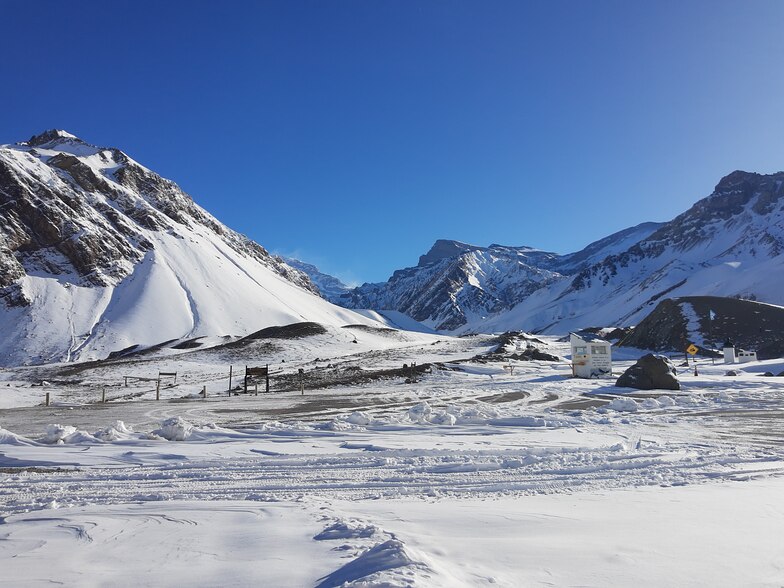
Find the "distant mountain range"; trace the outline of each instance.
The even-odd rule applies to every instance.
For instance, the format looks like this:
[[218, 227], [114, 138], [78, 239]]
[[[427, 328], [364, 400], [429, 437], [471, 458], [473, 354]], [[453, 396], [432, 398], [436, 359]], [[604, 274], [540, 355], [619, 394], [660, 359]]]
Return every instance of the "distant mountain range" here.
[[225, 226], [200, 207], [174, 183], [159, 176], [118, 149], [94, 146], [64, 131], [51, 130], [18, 144], [0, 146], [0, 330], [0, 365], [7, 365], [100, 358], [134, 345], [142, 346], [203, 336], [244, 335], [268, 326], [310, 321], [336, 326], [361, 323], [379, 325], [372, 319], [331, 304], [317, 295], [317, 290], [307, 275], [268, 253], [263, 247]]
[[746, 298], [774, 304], [784, 304], [784, 172], [768, 175], [736, 171], [721, 180], [712, 194], [669, 222], [640, 224], [602, 239], [566, 256], [525, 246], [479, 246], [438, 239], [416, 266], [395, 271], [388, 281], [351, 288], [309, 264], [272, 256], [260, 245], [226, 227], [198, 205], [174, 183], [159, 176], [118, 149], [94, 146], [64, 131], [48, 131], [25, 142], [0, 146], [0, 329], [0, 365], [93, 359], [134, 346], [147, 346], [205, 336], [244, 335], [271, 326], [310, 321], [333, 326], [352, 324], [390, 325], [455, 334], [517, 330], [557, 333], [588, 327], [637, 325], [662, 299], [698, 296]]
[[441, 239], [413, 267], [395, 271], [386, 283], [367, 283], [348, 291], [325, 294], [335, 303], [349, 307], [397, 310], [434, 329], [451, 333], [492, 332], [517, 329], [557, 334], [589, 326], [634, 325], [644, 318], [661, 298], [706, 295], [757, 299], [776, 304], [784, 304], [784, 172], [767, 175], [736, 171], [721, 180], [712, 194], [669, 222], [640, 224], [600, 240], [575, 253], [561, 255], [532, 248], [495, 245], [482, 247]]

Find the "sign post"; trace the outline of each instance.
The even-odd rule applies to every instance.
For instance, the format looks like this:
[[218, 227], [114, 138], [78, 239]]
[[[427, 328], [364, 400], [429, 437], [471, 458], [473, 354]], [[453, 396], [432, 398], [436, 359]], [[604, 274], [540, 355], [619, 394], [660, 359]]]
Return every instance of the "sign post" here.
[[698, 376], [698, 370], [696, 362], [696, 358], [694, 357], [699, 350], [695, 344], [691, 343], [688, 346], [685, 351], [693, 357], [694, 365], [694, 376]]
[[[246, 366], [244, 381], [244, 393], [247, 394], [248, 392], [248, 382], [249, 378], [254, 378], [264, 376], [266, 380], [266, 391], [269, 392], [269, 370], [268, 365], [264, 367], [250, 367]], [[256, 390], [258, 389], [256, 382]]]

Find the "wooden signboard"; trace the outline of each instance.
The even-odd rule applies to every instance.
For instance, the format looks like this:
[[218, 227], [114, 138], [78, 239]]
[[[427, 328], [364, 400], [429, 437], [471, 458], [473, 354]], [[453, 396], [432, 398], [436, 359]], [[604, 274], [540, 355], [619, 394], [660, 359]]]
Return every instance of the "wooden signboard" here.
[[[258, 377], [264, 377], [266, 384], [266, 392], [269, 392], [270, 388], [269, 373], [269, 366], [261, 367], [250, 367], [246, 366], [246, 369], [244, 381], [244, 391], [247, 395], [248, 389], [248, 380]], [[256, 386], [256, 394], [258, 394], [258, 389]]]

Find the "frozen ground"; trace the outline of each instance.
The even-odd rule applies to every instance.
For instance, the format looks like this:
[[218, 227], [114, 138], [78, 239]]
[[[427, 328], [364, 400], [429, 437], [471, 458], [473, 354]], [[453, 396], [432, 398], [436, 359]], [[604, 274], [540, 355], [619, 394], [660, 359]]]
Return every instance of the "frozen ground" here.
[[[362, 330], [338, 331], [302, 339], [257, 343], [252, 348], [155, 354], [76, 369], [66, 365], [3, 371], [0, 392], [0, 511], [0, 585], [159, 586], [522, 586], [784, 585], [784, 548], [780, 539], [784, 516], [784, 378], [760, 375], [784, 371], [784, 361], [747, 364], [737, 376], [724, 376], [728, 368], [702, 360], [698, 376], [683, 368], [681, 392], [637, 394], [612, 387], [612, 380], [573, 380], [567, 362], [476, 362], [467, 360], [492, 348], [492, 338], [448, 339]], [[228, 364], [273, 366], [273, 394], [228, 396]], [[178, 371], [178, 384], [163, 388], [158, 402], [149, 380], [124, 385], [124, 375], [155, 375], [159, 371]], [[412, 384], [391, 370], [413, 362], [433, 365]], [[309, 384], [328, 387], [284, 390], [300, 366]], [[620, 372], [640, 353], [625, 350], [614, 366]], [[543, 350], [563, 356], [567, 347], [548, 337]], [[55, 405], [37, 407], [47, 390]], [[104, 388], [108, 399], [129, 398], [97, 403]], [[206, 399], [196, 394], [207, 385]]]

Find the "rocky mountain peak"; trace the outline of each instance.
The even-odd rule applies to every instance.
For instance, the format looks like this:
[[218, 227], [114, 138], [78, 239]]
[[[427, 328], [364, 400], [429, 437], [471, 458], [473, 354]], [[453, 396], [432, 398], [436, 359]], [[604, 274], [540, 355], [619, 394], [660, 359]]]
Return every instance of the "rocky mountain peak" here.
[[58, 129], [49, 129], [37, 135], [32, 136], [26, 143], [28, 146], [35, 147], [40, 147], [49, 144], [54, 144], [64, 142], [71, 142], [86, 143], [76, 136], [64, 130]]
[[443, 259], [455, 257], [465, 252], [478, 249], [472, 245], [466, 244], [458, 241], [445, 239], [438, 239], [427, 253], [419, 258], [418, 266], [423, 267], [427, 265]]
[[759, 173], [748, 172], [740, 170], [736, 170], [721, 178], [721, 179], [716, 186], [714, 191], [715, 193], [724, 192], [731, 190], [751, 180], [762, 177]]

